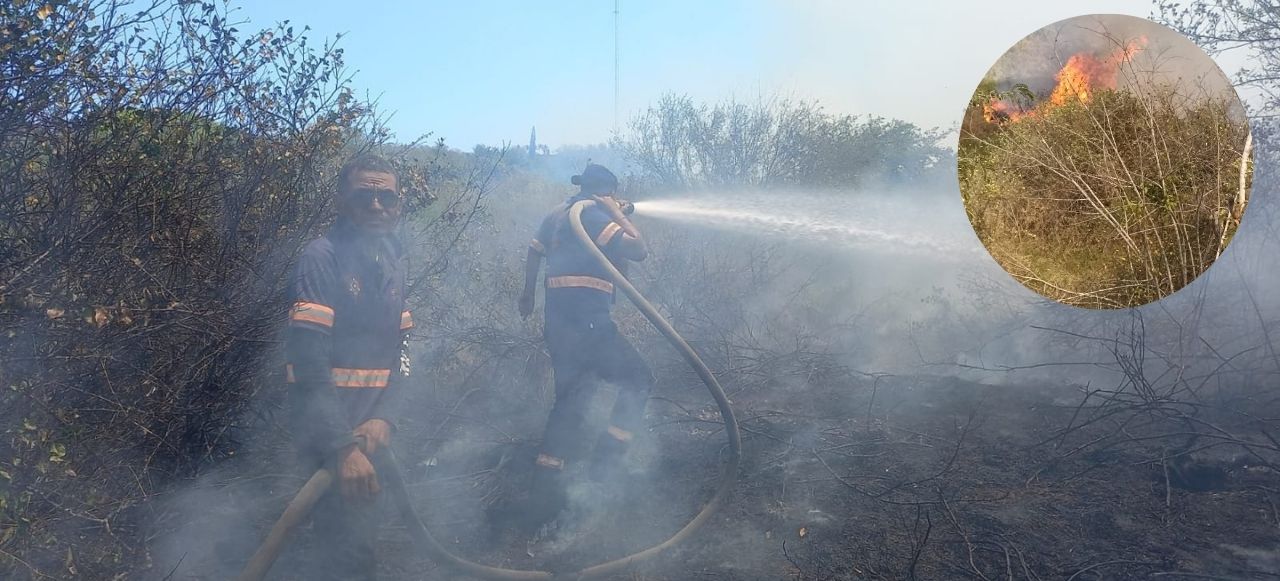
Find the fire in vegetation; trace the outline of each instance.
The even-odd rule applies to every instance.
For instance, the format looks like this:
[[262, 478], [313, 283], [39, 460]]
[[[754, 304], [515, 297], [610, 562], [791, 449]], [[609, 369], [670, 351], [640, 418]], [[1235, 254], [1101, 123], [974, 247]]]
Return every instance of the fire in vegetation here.
[[1132, 62], [1134, 56], [1147, 46], [1147, 37], [1141, 36], [1101, 57], [1097, 53], [1082, 51], [1072, 55], [1054, 77], [1056, 84], [1047, 99], [1029, 108], [1007, 98], [993, 97], [983, 105], [983, 118], [988, 123], [1001, 123], [1016, 122], [1025, 117], [1034, 115], [1038, 112], [1062, 106], [1072, 102], [1089, 103], [1098, 90], [1116, 89], [1120, 68], [1124, 64]]
[[[1214, 263], [1234, 237], [1247, 202], [1253, 162], [1245, 111], [1229, 80], [1205, 53], [1184, 37], [1143, 20], [1126, 18], [1080, 19], [1034, 32], [1006, 52], [979, 83], [962, 123], [957, 151], [957, 168], [965, 210], [975, 232], [997, 263], [1024, 285], [1048, 298], [1075, 306], [1112, 309], [1144, 305], [1184, 288]], [[1122, 30], [1113, 36], [1106, 28]]]

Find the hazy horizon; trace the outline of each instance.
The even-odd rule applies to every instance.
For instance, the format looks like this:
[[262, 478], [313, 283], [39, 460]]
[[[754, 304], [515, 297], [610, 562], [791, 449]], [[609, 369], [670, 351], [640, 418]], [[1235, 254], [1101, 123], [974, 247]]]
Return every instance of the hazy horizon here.
[[[902, 119], [926, 128], [955, 129], [973, 88], [1005, 51], [1039, 28], [1081, 14], [1124, 14], [1149, 18], [1153, 3], [1139, 0], [1094, 0], [1072, 4], [1034, 3], [993, 16], [990, 6], [929, 0], [913, 4], [853, 5], [831, 0], [794, 4], [757, 0], [740, 4], [720, 0], [692, 5], [663, 0], [642, 5], [619, 1], [619, 126], [667, 93], [687, 94], [696, 101], [753, 100], [764, 97], [816, 101], [830, 112]], [[465, 150], [477, 145], [525, 144], [535, 126], [539, 143], [551, 147], [607, 143], [613, 131], [614, 4], [583, 0], [550, 4], [505, 3], [499, 6], [429, 4], [401, 6], [397, 13], [352, 11], [336, 3], [302, 4], [296, 0], [237, 7], [232, 20], [249, 21], [241, 30], [255, 30], [289, 18], [294, 26], [310, 25], [314, 42], [339, 34], [356, 91], [377, 98], [399, 142], [430, 132], [452, 147]], [[928, 30], [922, 38], [903, 37], [902, 30]], [[1230, 57], [1218, 61], [1229, 76], [1235, 70]], [[469, 22], [469, 26], [435, 26], [435, 22]]]

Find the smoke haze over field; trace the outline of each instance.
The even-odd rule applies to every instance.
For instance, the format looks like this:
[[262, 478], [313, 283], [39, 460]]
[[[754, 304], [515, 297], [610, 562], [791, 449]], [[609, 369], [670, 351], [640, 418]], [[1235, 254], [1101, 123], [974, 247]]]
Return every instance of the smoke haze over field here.
[[[755, 352], [820, 354], [863, 373], [904, 377], [940, 376], [1056, 393], [1062, 405], [1072, 405], [1081, 386], [1112, 387], [1125, 376], [1115, 365], [1108, 339], [1122, 338], [1135, 313], [1144, 317], [1151, 358], [1144, 364], [1150, 378], [1166, 377], [1172, 369], [1192, 381], [1221, 364], [1221, 357], [1233, 357], [1234, 368], [1219, 371], [1217, 382], [1248, 381], [1257, 360], [1270, 357], [1255, 344], [1257, 316], [1274, 320], [1280, 307], [1258, 290], [1275, 284], [1274, 231], [1262, 216], [1273, 203], [1262, 199], [1223, 259], [1190, 287], [1158, 303], [1130, 311], [1096, 311], [1067, 307], [1044, 300], [1015, 282], [988, 257], [967, 225], [955, 186], [941, 182], [930, 187], [872, 188], [863, 192], [802, 192], [704, 193], [639, 201], [635, 220], [651, 239], [655, 256], [636, 267], [631, 276], [717, 368], [729, 390], [818, 405], [814, 393], [822, 387], [781, 365], [743, 373], [738, 357]], [[488, 286], [508, 284], [541, 210], [571, 192], [567, 185], [551, 183], [532, 187], [517, 174], [496, 185], [488, 216], [462, 249], [468, 255], [497, 257], [448, 272], [432, 301], [449, 304], [419, 356], [419, 370], [438, 365], [441, 373], [423, 387], [431, 393], [431, 418], [451, 418], [440, 431], [429, 417], [416, 418], [405, 430], [432, 435], [401, 458], [425, 469], [425, 479], [414, 486], [419, 507], [434, 530], [455, 536], [467, 557], [490, 559], [482, 525], [484, 504], [510, 473], [493, 468], [515, 465], [521, 443], [536, 435], [540, 414], [552, 401], [538, 353], [514, 349], [537, 332], [538, 323], [516, 321], [504, 290], [495, 302], [473, 300]], [[661, 420], [673, 404], [652, 401], [653, 440], [632, 468], [646, 488], [634, 502], [651, 513], [644, 526], [632, 526], [629, 534], [532, 543], [527, 567], [538, 567], [562, 549], [594, 562], [593, 550], [635, 549], [676, 529], [701, 496], [685, 497], [702, 482], [688, 475], [712, 471], [722, 436], [712, 431], [695, 440]], [[212, 473], [173, 501], [200, 514], [157, 548], [157, 561], [170, 566], [184, 558], [178, 578], [193, 578], [209, 562], [237, 562], [268, 524], [268, 513], [246, 523], [231, 510], [208, 511], [204, 507], [236, 495], [253, 495], [263, 507], [278, 505], [299, 479], [281, 475], [282, 486], [217, 490], [229, 481]], [[650, 358], [662, 380], [661, 397], [695, 407], [705, 398], [684, 366], [628, 304], [618, 306], [618, 322]], [[768, 526], [703, 536], [715, 548], [720, 570], [737, 570], [737, 562], [767, 566]], [[885, 397], [904, 413], [942, 407], [936, 389], [896, 389]], [[803, 496], [789, 509], [816, 523], [841, 516], [832, 496]], [[597, 506], [599, 490], [578, 487], [573, 490], [574, 506]], [[798, 458], [782, 468], [788, 478], [801, 478], [807, 464]], [[459, 347], [480, 350], [465, 360], [444, 364]], [[849, 405], [864, 392], [849, 392], [827, 406]], [[598, 512], [583, 526], [608, 527]], [[733, 510], [773, 511], [774, 506], [737, 507]], [[819, 438], [818, 433], [797, 433], [793, 441]], [[1261, 301], [1256, 312], [1249, 306], [1248, 292]], [[281, 566], [296, 567], [296, 549]], [[417, 554], [398, 533], [387, 535]], [[505, 202], [519, 194], [528, 205]], [[1104, 339], [1085, 340], [1055, 330]]]
[[[752, 289], [748, 312], [763, 315], [801, 309], [820, 313], [814, 324], [856, 318], [859, 324], [828, 336], [833, 350], [847, 349], [851, 363], [864, 371], [956, 374], [988, 382], [1061, 380], [1065, 364], [1073, 383], [1112, 382], [1120, 378], [1105, 344], [1141, 316], [1154, 350], [1189, 357], [1182, 365], [1205, 355], [1202, 365], [1216, 365], [1206, 346], [1233, 345], [1245, 350], [1251, 333], [1240, 336], [1240, 329], [1256, 326], [1258, 317], [1280, 310], [1280, 305], [1260, 304], [1262, 314], [1239, 309], [1267, 285], [1272, 269], [1260, 265], [1274, 239], [1263, 216], [1272, 204], [1261, 180], [1258, 208], [1249, 207], [1250, 219], [1219, 261], [1189, 287], [1164, 300], [1136, 309], [1105, 311], [1068, 307], [1044, 299], [1017, 283], [989, 257], [966, 220], [959, 193], [950, 183], [931, 188], [875, 189], [869, 192], [815, 193], [784, 191], [745, 193], [701, 193], [679, 198], [659, 198], [637, 202], [637, 223], [657, 222], [688, 237], [678, 248], [658, 248], [656, 252], [685, 252], [689, 247], [747, 249], [759, 243], [770, 247], [789, 274], [772, 280], [770, 290]], [[1148, 369], [1156, 376], [1167, 362], [1151, 360]], [[1087, 340], [1064, 333], [1079, 333], [1099, 339]], [[801, 300], [792, 293], [805, 287]]]

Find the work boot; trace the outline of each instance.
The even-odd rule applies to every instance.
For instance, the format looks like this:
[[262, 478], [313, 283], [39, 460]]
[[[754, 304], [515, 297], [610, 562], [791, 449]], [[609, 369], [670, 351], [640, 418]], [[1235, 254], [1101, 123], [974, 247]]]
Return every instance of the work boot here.
[[523, 517], [520, 522], [521, 528], [531, 533], [553, 520], [567, 506], [567, 493], [562, 461], [559, 467], [551, 467], [540, 463], [535, 465], [528, 498], [523, 510]]
[[625, 455], [627, 451], [631, 437], [630, 433], [611, 426], [608, 432], [601, 436], [595, 448], [592, 460], [588, 471], [590, 479], [596, 482], [604, 482], [612, 479], [622, 471]]

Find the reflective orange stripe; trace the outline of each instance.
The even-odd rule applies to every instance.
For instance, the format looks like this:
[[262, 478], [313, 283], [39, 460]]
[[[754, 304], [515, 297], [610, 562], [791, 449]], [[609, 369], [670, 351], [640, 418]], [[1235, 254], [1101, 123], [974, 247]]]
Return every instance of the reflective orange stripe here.
[[601, 232], [596, 239], [596, 244], [602, 247], [608, 244], [615, 235], [623, 229], [615, 222], [610, 222]]
[[531, 240], [530, 244], [530, 248], [536, 252], [540, 254], [545, 254], [546, 250], [544, 245], [540, 241], [535, 238]]
[[[354, 388], [384, 388], [388, 385], [390, 374], [390, 369], [364, 369], [332, 368], [331, 373], [335, 387]], [[286, 383], [296, 383], [296, 378], [292, 364], [286, 364]]]
[[621, 428], [610, 425], [607, 430], [608, 434], [620, 442], [630, 442], [633, 438], [633, 434], [630, 432]]
[[570, 275], [568, 276], [547, 277], [546, 282], [546, 288], [568, 288], [572, 287], [589, 288], [606, 292], [613, 292], [613, 284], [606, 280], [589, 276], [580, 276]]
[[332, 374], [333, 382], [336, 387], [351, 388], [384, 388], [388, 385], [391, 369], [362, 369], [332, 368]]
[[400, 326], [401, 331], [412, 328], [414, 326], [411, 315], [410, 311], [402, 311]]
[[536, 464], [542, 467], [558, 469], [562, 469], [565, 461], [556, 457], [545, 454], [539, 454], [536, 460]]
[[321, 304], [302, 301], [298, 301], [291, 309], [290, 314], [290, 323], [297, 322], [309, 323], [328, 328], [333, 327], [335, 314], [333, 309], [327, 306]]

